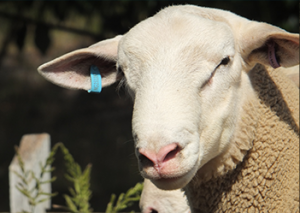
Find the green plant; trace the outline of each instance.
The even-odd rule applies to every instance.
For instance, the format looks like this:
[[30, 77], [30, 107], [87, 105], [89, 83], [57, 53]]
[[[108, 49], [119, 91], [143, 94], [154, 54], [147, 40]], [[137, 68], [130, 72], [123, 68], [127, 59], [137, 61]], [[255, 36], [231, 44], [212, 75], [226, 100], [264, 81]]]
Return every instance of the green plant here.
[[[57, 195], [57, 193], [49, 193], [43, 192], [41, 187], [42, 185], [50, 182], [54, 182], [56, 179], [56, 177], [52, 177], [50, 180], [42, 181], [43, 179], [44, 174], [49, 173], [50, 173], [55, 169], [50, 167], [52, 166], [51, 165], [54, 160], [54, 156], [56, 152], [57, 148], [52, 149], [51, 153], [50, 154], [46, 160], [45, 164], [40, 163], [40, 167], [41, 171], [38, 177], [34, 172], [29, 170], [25, 170], [25, 167], [24, 162], [21, 157], [17, 146], [15, 146], [15, 150], [19, 164], [21, 169], [21, 173], [14, 171], [14, 172], [21, 180], [16, 187], [20, 192], [28, 198], [28, 202], [31, 209], [31, 212], [33, 213], [37, 205], [38, 204], [46, 201]], [[32, 181], [34, 181], [34, 185], [31, 189], [30, 186]], [[22, 213], [30, 213], [24, 210], [23, 209]]]
[[[114, 194], [112, 194], [111, 199], [107, 206], [106, 212], [104, 213], [116, 213], [129, 207], [132, 206], [135, 201], [139, 201], [140, 199], [140, 195], [143, 188], [143, 184], [141, 183], [137, 183], [134, 187], [129, 189], [125, 194], [123, 193], [120, 194], [116, 203], [114, 207], [115, 198], [116, 200], [116, 195]], [[133, 210], [132, 213], [134, 212]]]
[[61, 143], [58, 143], [57, 146], [59, 146], [64, 156], [65, 164], [67, 169], [67, 173], [65, 174], [65, 178], [73, 184], [73, 188], [69, 188], [71, 196], [67, 195], [64, 195], [65, 200], [68, 207], [61, 207], [73, 213], [89, 213], [93, 211], [90, 207], [89, 201], [91, 197], [92, 193], [90, 189], [90, 180], [91, 164], [88, 165], [82, 173], [81, 167], [74, 160], [68, 149]]
[[[15, 148], [21, 171], [21, 173], [15, 172], [15, 173], [22, 181], [16, 186], [18, 190], [28, 198], [29, 205], [31, 206], [31, 212], [33, 213], [36, 205], [45, 201], [58, 194], [59, 193], [46, 193], [41, 190], [41, 185], [47, 183], [56, 181], [56, 176], [46, 181], [42, 181], [43, 175], [52, 171], [56, 168], [50, 167], [55, 159], [54, 157], [59, 147], [63, 154], [64, 159], [67, 172], [66, 171], [65, 178], [73, 184], [73, 188], [69, 188], [70, 195], [64, 195], [67, 206], [55, 205], [54, 203], [53, 207], [63, 209], [73, 213], [90, 213], [93, 211], [90, 207], [89, 201], [91, 197], [92, 193], [90, 189], [90, 180], [91, 166], [89, 163], [83, 172], [81, 168], [74, 160], [68, 149], [61, 143], [57, 143], [52, 149], [44, 165], [40, 164], [41, 168], [41, 172], [37, 178], [33, 171], [25, 171], [24, 163], [20, 155], [17, 147]], [[133, 205], [134, 202], [139, 200], [143, 185], [142, 183], [137, 183], [134, 187], [129, 189], [126, 193], [121, 193], [118, 198], [117, 202], [115, 204], [116, 195], [112, 193], [111, 199], [107, 206], [106, 213], [116, 213]], [[31, 189], [29, 187], [29, 183], [34, 180], [36, 185]], [[22, 213], [31, 213], [26, 211], [22, 211]], [[45, 196], [42, 199], [41, 196]]]

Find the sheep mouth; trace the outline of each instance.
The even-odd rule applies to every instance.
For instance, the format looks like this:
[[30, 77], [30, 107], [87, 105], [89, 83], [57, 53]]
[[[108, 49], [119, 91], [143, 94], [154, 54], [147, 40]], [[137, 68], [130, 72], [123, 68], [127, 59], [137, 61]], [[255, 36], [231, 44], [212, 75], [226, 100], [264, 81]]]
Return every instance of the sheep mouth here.
[[197, 165], [194, 165], [191, 169], [187, 170], [181, 169], [183, 170], [177, 170], [177, 172], [167, 173], [155, 173], [157, 172], [151, 173], [147, 173], [143, 170], [141, 173], [143, 177], [151, 180], [153, 184], [157, 186], [159, 188], [165, 190], [172, 190], [179, 189], [184, 187], [192, 180], [198, 169]]
[[187, 175], [179, 175], [181, 176], [171, 177], [161, 177], [150, 180], [159, 188], [165, 190], [173, 190], [178, 189], [183, 187], [189, 182], [187, 177], [185, 176]]
[[155, 181], [164, 182], [169, 183], [167, 182], [172, 182], [177, 181], [181, 178], [183, 177], [181, 176], [177, 176], [179, 177], [163, 177], [156, 179], [155, 180]]

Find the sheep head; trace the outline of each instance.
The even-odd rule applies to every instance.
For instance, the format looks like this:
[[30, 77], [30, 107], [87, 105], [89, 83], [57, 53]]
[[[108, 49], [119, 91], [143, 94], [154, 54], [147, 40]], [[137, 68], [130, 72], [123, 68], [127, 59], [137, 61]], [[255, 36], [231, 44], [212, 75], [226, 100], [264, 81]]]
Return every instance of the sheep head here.
[[173, 6], [163, 10], [154, 16], [139, 23], [124, 35], [103, 41], [84, 49], [74, 51], [45, 64], [39, 67], [39, 72], [49, 80], [64, 87], [89, 90], [91, 86], [89, 67], [93, 65], [97, 66], [101, 74], [103, 87], [123, 79], [134, 102], [132, 125], [136, 154], [142, 176], [151, 179], [156, 186], [163, 189], [176, 189], [184, 187], [193, 177], [198, 170], [208, 162], [226, 151], [234, 137], [241, 111], [241, 107], [248, 94], [251, 85], [246, 73], [257, 63], [275, 67], [281, 66], [292, 66], [299, 63], [299, 35], [288, 33], [281, 29], [267, 24], [250, 21], [226, 11], [190, 6]]

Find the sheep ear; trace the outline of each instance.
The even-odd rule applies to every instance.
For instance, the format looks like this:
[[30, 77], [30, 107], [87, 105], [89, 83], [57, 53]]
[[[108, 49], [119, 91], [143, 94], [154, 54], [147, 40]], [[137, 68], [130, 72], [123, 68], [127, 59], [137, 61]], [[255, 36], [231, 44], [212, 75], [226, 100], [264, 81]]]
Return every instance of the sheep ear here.
[[279, 28], [265, 23], [251, 22], [250, 24], [245, 26], [245, 27], [242, 31], [239, 41], [242, 45], [241, 46], [242, 57], [243, 57], [246, 63], [252, 65], [256, 63], [260, 63], [265, 65], [269, 65], [275, 68], [280, 66], [287, 67], [293, 66], [299, 64], [299, 34], [289, 33]]
[[91, 89], [91, 85], [90, 70], [91, 65], [97, 66], [100, 72], [102, 79], [102, 87], [107, 86], [115, 82], [120, 79], [120, 77], [117, 72], [116, 69], [117, 53], [119, 41], [122, 36], [117, 36], [117, 37], [99, 42], [89, 47], [73, 51], [42, 65], [38, 68], [38, 72], [48, 80], [58, 85], [66, 88], [77, 89], [82, 89], [87, 90]]

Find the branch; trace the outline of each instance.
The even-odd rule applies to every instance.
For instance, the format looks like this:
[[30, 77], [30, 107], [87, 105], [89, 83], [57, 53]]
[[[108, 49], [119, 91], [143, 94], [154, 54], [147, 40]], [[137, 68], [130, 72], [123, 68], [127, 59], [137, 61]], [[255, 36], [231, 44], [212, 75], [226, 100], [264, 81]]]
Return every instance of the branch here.
[[13, 21], [17, 21], [29, 23], [36, 25], [43, 25], [49, 28], [56, 29], [64, 31], [66, 31], [82, 35], [90, 36], [96, 40], [102, 40], [103, 38], [101, 35], [90, 32], [84, 30], [72, 28], [57, 24], [45, 23], [46, 22], [39, 21], [25, 17], [17, 15], [10, 14], [2, 11], [0, 11], [0, 17], [15, 20]]

